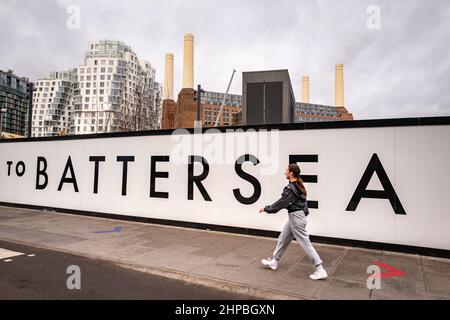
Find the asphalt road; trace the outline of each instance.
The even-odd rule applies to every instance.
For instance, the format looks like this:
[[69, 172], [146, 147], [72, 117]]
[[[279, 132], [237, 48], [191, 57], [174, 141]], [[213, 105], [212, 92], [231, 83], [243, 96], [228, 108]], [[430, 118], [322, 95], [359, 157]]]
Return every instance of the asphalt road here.
[[[222, 291], [167, 278], [150, 275], [132, 270], [125, 269], [111, 263], [38, 248], [0, 241], [0, 300], [21, 299], [36, 299], [40, 300], [55, 299], [71, 300], [85, 299], [89, 300], [118, 299], [146, 299], [157, 300], [161, 299], [174, 300], [195, 300], [200, 299], [217, 300], [228, 299], [232, 300], [241, 299], [252, 299], [248, 296], [232, 294]], [[80, 271], [79, 283], [75, 277], [77, 272], [67, 273], [69, 266], [78, 266]], [[68, 278], [70, 286], [75, 287], [80, 284], [80, 289], [68, 289]], [[6, 256], [15, 254], [10, 251], [24, 254], [7, 258]]]

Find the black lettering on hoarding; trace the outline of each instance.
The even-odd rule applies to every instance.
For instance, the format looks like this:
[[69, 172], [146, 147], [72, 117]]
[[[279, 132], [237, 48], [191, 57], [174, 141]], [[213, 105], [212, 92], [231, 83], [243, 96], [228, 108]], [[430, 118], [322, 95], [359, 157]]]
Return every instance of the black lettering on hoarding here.
[[13, 163], [13, 161], [7, 161], [8, 171], [8, 176], [12, 175], [11, 174], [11, 166]]
[[[289, 163], [293, 163], [318, 162], [318, 155], [300, 155], [296, 154], [294, 155], [289, 155]], [[302, 180], [306, 183], [317, 183], [318, 181], [318, 176], [316, 175], [307, 175], [301, 174], [300, 176]], [[319, 203], [318, 201], [308, 200], [307, 202], [308, 208], [318, 209], [319, 207]]]
[[[188, 171], [188, 200], [193, 200], [193, 184], [195, 183], [203, 197], [207, 201], [212, 201], [209, 195], [201, 182], [208, 176], [209, 170], [209, 165], [206, 159], [201, 156], [192, 155], [189, 156]], [[198, 176], [194, 176], [194, 162], [198, 162], [202, 163], [203, 168], [203, 172]]]
[[123, 166], [122, 183], [122, 195], [125, 196], [126, 196], [127, 188], [127, 176], [128, 166], [128, 162], [134, 162], [135, 158], [134, 156], [117, 156], [117, 161], [119, 162], [123, 162]]
[[156, 171], [156, 162], [169, 162], [169, 156], [151, 156], [151, 162], [150, 183], [150, 197], [159, 198], [168, 198], [169, 196], [168, 192], [159, 192], [155, 191], [156, 189], [156, 178], [166, 178], [170, 177], [168, 172]]
[[[45, 157], [38, 157], [37, 160], [37, 165], [36, 184], [36, 189], [39, 190], [43, 190], [47, 187], [48, 181], [48, 176], [46, 172], [47, 168], [47, 161]], [[43, 184], [39, 184], [39, 181], [41, 176], [45, 177], [44, 178], [44, 182]], [[44, 167], [41, 170], [41, 164], [42, 162]]]
[[[23, 161], [19, 161], [16, 165], [16, 168], [15, 168], [17, 176], [18, 176], [20, 177], [24, 175], [25, 171], [25, 165]], [[21, 167], [20, 171], [19, 168], [19, 167]]]
[[[61, 179], [58, 187], [58, 191], [61, 191], [62, 187], [64, 183], [72, 183], [74, 187], [75, 192], [79, 192], [77, 184], [76, 178], [73, 167], [71, 159], [71, 157], [69, 156], [65, 167], [64, 172]], [[67, 173], [70, 170], [71, 177], [69, 178], [66, 177]]]
[[250, 154], [246, 154], [241, 156], [236, 160], [235, 165], [235, 171], [239, 177], [247, 181], [253, 185], [254, 191], [253, 195], [247, 198], [243, 197], [239, 188], [233, 189], [233, 193], [235, 197], [240, 203], [248, 205], [255, 203], [259, 198], [261, 194], [261, 185], [257, 179], [253, 176], [247, 173], [242, 170], [242, 166], [243, 162], [249, 161], [256, 165], [260, 162], [256, 156]]
[[94, 180], [93, 193], [96, 194], [98, 193], [98, 184], [99, 166], [99, 162], [104, 162], [105, 160], [105, 156], [90, 156], [89, 159], [90, 162], [94, 162]]
[[156, 162], [169, 162], [169, 156], [151, 156], [150, 161], [150, 197], [153, 198], [161, 198], [168, 199], [169, 197], [169, 193], [167, 192], [160, 192], [156, 191], [156, 178], [169, 178], [169, 173], [164, 171], [156, 171]]
[[[374, 153], [358, 185], [345, 211], [355, 211], [359, 203], [362, 198], [383, 199], [388, 199], [396, 214], [407, 215], [385, 171], [379, 158], [376, 153]], [[366, 189], [374, 173], [376, 173], [382, 185], [384, 190], [368, 190]]]

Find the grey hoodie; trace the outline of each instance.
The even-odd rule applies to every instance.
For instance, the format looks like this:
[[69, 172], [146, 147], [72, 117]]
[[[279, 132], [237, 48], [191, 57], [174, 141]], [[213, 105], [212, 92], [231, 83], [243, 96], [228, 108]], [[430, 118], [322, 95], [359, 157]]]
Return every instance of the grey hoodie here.
[[264, 211], [268, 213], [275, 213], [282, 209], [286, 208], [290, 212], [296, 211], [303, 210], [306, 217], [309, 213], [307, 205], [306, 196], [298, 190], [295, 184], [290, 181], [287, 186], [285, 186], [281, 195], [281, 198], [279, 199], [271, 205], [264, 206]]

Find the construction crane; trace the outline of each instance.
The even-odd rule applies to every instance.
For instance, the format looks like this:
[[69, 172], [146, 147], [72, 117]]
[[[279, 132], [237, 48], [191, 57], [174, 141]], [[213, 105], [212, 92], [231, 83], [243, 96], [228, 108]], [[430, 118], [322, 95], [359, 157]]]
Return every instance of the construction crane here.
[[215, 122], [214, 127], [217, 127], [220, 119], [223, 108], [225, 104], [228, 93], [233, 79], [234, 75], [236, 72], [235, 68], [234, 70], [233, 68], [233, 72], [230, 80], [225, 94], [223, 100], [221, 104], [220, 110], [217, 117], [216, 118]]

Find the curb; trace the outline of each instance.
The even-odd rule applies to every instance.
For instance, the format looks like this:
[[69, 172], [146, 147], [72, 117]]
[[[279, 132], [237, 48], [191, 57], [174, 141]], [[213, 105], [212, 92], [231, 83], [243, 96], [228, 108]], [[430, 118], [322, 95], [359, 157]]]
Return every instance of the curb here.
[[299, 295], [291, 294], [287, 294], [279, 291], [247, 286], [232, 282], [191, 274], [164, 268], [159, 268], [131, 263], [125, 260], [117, 259], [109, 259], [102, 256], [90, 254], [44, 245], [40, 245], [30, 242], [9, 239], [0, 236], [0, 240], [7, 242], [39, 248], [88, 258], [106, 262], [111, 262], [121, 267], [153, 275], [186, 282], [192, 284], [204, 286], [236, 294], [248, 295], [257, 299], [266, 300], [313, 300], [311, 298]]

